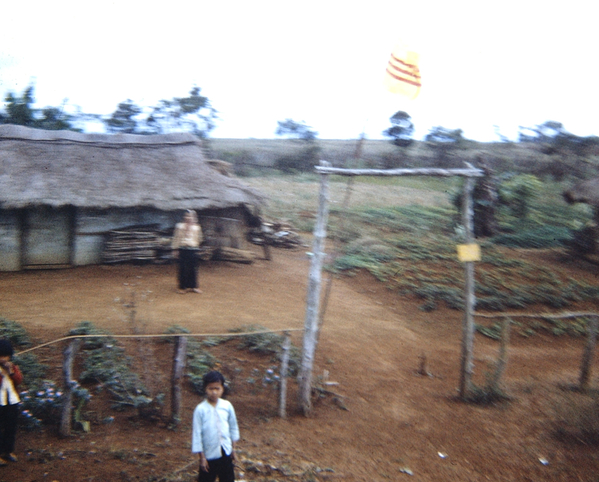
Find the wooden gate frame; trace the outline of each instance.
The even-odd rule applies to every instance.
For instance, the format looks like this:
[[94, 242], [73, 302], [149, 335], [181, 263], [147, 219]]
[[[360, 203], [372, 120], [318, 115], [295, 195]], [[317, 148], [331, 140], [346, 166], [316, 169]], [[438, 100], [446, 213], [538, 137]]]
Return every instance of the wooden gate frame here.
[[[311, 412], [312, 372], [319, 331], [319, 314], [322, 272], [324, 257], [324, 246], [326, 238], [329, 208], [329, 175], [352, 176], [424, 176], [447, 177], [461, 176], [466, 178], [464, 185], [464, 201], [462, 205], [462, 220], [466, 233], [465, 243], [470, 244], [474, 243], [472, 193], [474, 185], [473, 178], [484, 176], [484, 171], [466, 163], [467, 168], [455, 169], [426, 168], [381, 170], [377, 169], [356, 169], [334, 168], [327, 161], [320, 161], [320, 165], [314, 168], [320, 176], [319, 205], [315, 227], [311, 262], [308, 282], [301, 368], [299, 379], [299, 401], [300, 409], [307, 417]], [[461, 368], [459, 391], [460, 397], [465, 398], [470, 391], [473, 368], [474, 314], [475, 305], [474, 282], [474, 261], [465, 261], [465, 310], [463, 322]]]

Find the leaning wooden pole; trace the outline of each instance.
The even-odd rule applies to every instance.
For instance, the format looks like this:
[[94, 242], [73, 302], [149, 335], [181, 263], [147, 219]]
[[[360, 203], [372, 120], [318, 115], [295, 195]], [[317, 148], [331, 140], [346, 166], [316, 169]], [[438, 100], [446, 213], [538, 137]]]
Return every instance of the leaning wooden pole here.
[[579, 383], [579, 389], [582, 391], [586, 391], [589, 387], [592, 359], [593, 361], [596, 345], [599, 320], [599, 316], [589, 316], [587, 326], [588, 331], [587, 342], [583, 354]]
[[[324, 251], [329, 205], [329, 175], [321, 173], [320, 180], [319, 205], [317, 219], [314, 231], [314, 235], [311, 264], [309, 274], [304, 331], [301, 366], [299, 380], [299, 400], [300, 410], [307, 416], [311, 413], [311, 407], [312, 375], [314, 359], [318, 337], [319, 313], [320, 297]], [[321, 160], [320, 167], [327, 167], [331, 164]]]
[[[475, 299], [474, 270], [474, 262], [468, 260], [465, 264], [465, 310], [462, 331], [462, 343], [461, 366], [459, 393], [460, 398], [466, 398], [471, 388], [471, 382], [474, 368], [473, 361], [474, 321]], [[462, 207], [462, 213], [463, 223], [466, 233], [466, 243], [471, 245], [474, 241], [473, 226], [473, 215], [472, 195], [474, 180], [470, 177], [466, 177], [464, 184], [464, 189]]]
[[[330, 297], [334, 277], [332, 270], [328, 276], [322, 301], [322, 304], [319, 317], [319, 334], [323, 324]], [[345, 221], [347, 217], [347, 211], [354, 182], [354, 177], [349, 177], [343, 202], [340, 222], [341, 230], [343, 233], [345, 226]], [[331, 265], [335, 265], [334, 264], [339, 255], [339, 251], [336, 249], [331, 260]]]
[[60, 436], [71, 436], [72, 420], [72, 413], [73, 391], [74, 388], [77, 384], [73, 377], [73, 364], [81, 342], [79, 339], [74, 339], [68, 344], [63, 353], [63, 395], [61, 418], [59, 430]]
[[187, 348], [187, 337], [179, 336], [175, 340], [175, 345], [173, 359], [173, 366], [171, 382], [171, 424], [177, 426], [181, 419], [182, 391], [182, 381], [186, 358]]

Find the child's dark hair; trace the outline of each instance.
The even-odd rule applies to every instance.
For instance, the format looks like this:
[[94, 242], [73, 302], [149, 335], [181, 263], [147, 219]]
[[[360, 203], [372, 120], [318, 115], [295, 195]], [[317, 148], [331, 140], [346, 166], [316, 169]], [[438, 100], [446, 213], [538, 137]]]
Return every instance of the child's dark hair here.
[[208, 384], [213, 383], [220, 382], [225, 388], [225, 379], [223, 375], [219, 372], [217, 371], [210, 371], [203, 376], [203, 387], [205, 388]]
[[0, 338], [0, 356], [7, 356], [12, 357], [13, 355], [13, 348], [11, 343], [9, 339], [4, 338]]

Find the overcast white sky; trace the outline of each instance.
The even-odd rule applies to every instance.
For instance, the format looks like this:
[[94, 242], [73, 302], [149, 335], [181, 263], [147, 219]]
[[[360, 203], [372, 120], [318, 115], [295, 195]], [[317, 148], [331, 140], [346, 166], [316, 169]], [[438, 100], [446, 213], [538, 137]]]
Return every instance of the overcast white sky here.
[[[579, 135], [599, 135], [599, 68], [597, 58], [596, 3], [589, 0], [553, 1], [549, 0], [457, 1], [374, 0], [353, 2], [334, 0], [159, 1], [21, 0], [2, 4], [0, 36], [0, 96], [12, 91], [19, 94], [34, 80], [37, 106], [60, 105], [64, 99], [90, 113], [110, 114], [122, 100], [130, 99], [138, 104], [150, 106], [163, 99], [186, 95], [194, 84], [199, 86], [221, 116], [214, 137], [274, 137], [277, 121], [287, 118], [306, 122], [324, 138], [356, 138], [364, 128], [369, 138], [380, 137], [394, 111], [405, 110], [412, 116], [420, 138], [434, 125], [463, 129], [467, 138], [494, 140], [494, 124], [504, 135], [515, 136], [518, 125], [531, 126], [552, 119], [563, 123], [567, 130]], [[381, 80], [391, 51], [399, 39], [410, 44], [420, 53], [423, 88], [414, 102], [385, 91]]]

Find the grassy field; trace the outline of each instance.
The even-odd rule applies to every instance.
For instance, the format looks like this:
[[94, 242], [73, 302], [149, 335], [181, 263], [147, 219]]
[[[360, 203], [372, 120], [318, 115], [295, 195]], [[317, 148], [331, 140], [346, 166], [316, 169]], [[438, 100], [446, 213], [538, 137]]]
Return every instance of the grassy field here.
[[[434, 310], [442, 304], [455, 309], [463, 308], [463, 269], [456, 257], [456, 244], [463, 242], [460, 215], [451, 198], [461, 190], [461, 180], [432, 178], [356, 178], [351, 187], [348, 209], [342, 208], [348, 187], [347, 178], [333, 178], [331, 183], [329, 238], [335, 241], [336, 257], [328, 268], [342, 275], [351, 275], [358, 270], [366, 270], [399, 294], [422, 299], [422, 310]], [[502, 229], [501, 235], [481, 240], [483, 259], [477, 266], [477, 291], [478, 309], [501, 311], [542, 304], [552, 308], [564, 308], [581, 301], [599, 298], [599, 286], [573, 279], [557, 267], [539, 265], [533, 259], [527, 260], [516, 254], [521, 249], [555, 248], [564, 251], [572, 230], [579, 229], [592, 218], [592, 212], [586, 205], [566, 205], [561, 196], [564, 185], [556, 182], [544, 182], [538, 195], [531, 202], [530, 210], [526, 218], [516, 218], [506, 206], [498, 210], [498, 219]], [[316, 175], [285, 176], [275, 175], [244, 179], [247, 183], [268, 194], [269, 200], [265, 213], [268, 218], [288, 220], [300, 230], [310, 232], [313, 228], [317, 208], [319, 183]]]
[[590, 177], [599, 175], [599, 147], [589, 148], [585, 151], [577, 151], [560, 145], [532, 143], [483, 143], [464, 139], [457, 145], [416, 141], [407, 149], [395, 147], [387, 140], [364, 140], [358, 156], [358, 140], [318, 140], [311, 144], [285, 139], [210, 139], [207, 143], [208, 155], [214, 159], [221, 159], [234, 164], [238, 175], [246, 176], [261, 175], [273, 168], [282, 157], [296, 156], [301, 158], [309, 147], [318, 149], [316, 160], [321, 159], [341, 167], [365, 167], [384, 168], [407, 167], [463, 167], [466, 163], [476, 163], [482, 160], [497, 173], [530, 173], [541, 177], [557, 179]]

